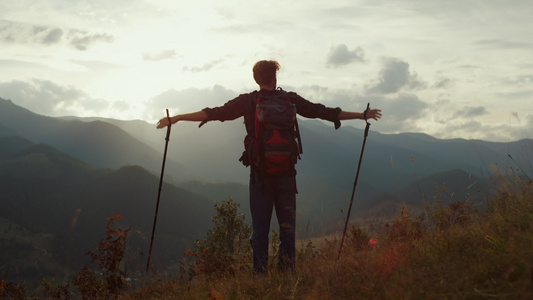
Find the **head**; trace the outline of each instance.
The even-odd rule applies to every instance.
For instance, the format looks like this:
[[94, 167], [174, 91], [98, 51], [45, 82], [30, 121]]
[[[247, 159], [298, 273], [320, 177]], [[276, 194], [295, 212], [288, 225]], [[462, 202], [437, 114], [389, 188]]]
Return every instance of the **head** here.
[[275, 88], [277, 83], [276, 76], [277, 72], [280, 68], [280, 64], [276, 61], [270, 60], [262, 60], [255, 63], [253, 67], [253, 77], [257, 84], [261, 87], [265, 87], [270, 86]]

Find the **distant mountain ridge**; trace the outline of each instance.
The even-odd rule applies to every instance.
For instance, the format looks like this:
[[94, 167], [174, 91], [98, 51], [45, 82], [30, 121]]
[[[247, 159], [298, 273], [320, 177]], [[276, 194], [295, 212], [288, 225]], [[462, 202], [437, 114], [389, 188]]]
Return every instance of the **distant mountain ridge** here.
[[[479, 178], [490, 178], [491, 166], [495, 165], [504, 170], [512, 166], [532, 175], [533, 171], [528, 155], [533, 149], [532, 139], [504, 143], [460, 139], [444, 140], [418, 133], [383, 134], [371, 130], [366, 144], [356, 196], [362, 202], [378, 194], [395, 194], [422, 178], [453, 170], [461, 170]], [[98, 167], [117, 168], [124, 165], [139, 165], [158, 175], [161, 165], [165, 131], [155, 129], [155, 125], [139, 120], [125, 121], [102, 118], [51, 118], [37, 115], [6, 100], [0, 100], [0, 133], [11, 132], [35, 142], [48, 144]], [[334, 130], [332, 125], [316, 120], [300, 119], [300, 125], [304, 152], [298, 164], [299, 209], [303, 220], [322, 218], [315, 210], [322, 207], [326, 214], [339, 216], [341, 210], [346, 208], [346, 194], [350, 194], [363, 138], [363, 130], [349, 125], [365, 126], [359, 120], [343, 121], [343, 126], [338, 130]], [[249, 169], [243, 167], [238, 160], [243, 150], [244, 126], [241, 119], [233, 122], [210, 122], [201, 128], [195, 122], [182, 122], [172, 127], [166, 170], [166, 180], [179, 185], [191, 181], [222, 183], [238, 182], [233, 193], [243, 206], [247, 205], [243, 190], [248, 180]], [[195, 192], [202, 193], [201, 185], [193, 185]], [[516, 161], [510, 161], [509, 154]], [[216, 197], [210, 192], [210, 197]]]
[[[461, 169], [480, 177], [489, 175], [491, 164], [496, 163], [502, 166], [513, 164], [507, 156], [519, 157], [520, 163], [526, 166], [530, 163], [527, 152], [533, 151], [533, 139], [527, 139], [504, 143], [459, 139], [442, 140], [420, 133], [383, 134], [371, 130], [367, 142], [367, 151], [365, 151], [365, 161], [376, 162], [384, 169], [400, 168], [408, 169], [409, 174], [413, 165], [417, 167], [420, 176], [426, 176], [437, 172], [455, 169]], [[247, 171], [233, 171], [233, 169], [243, 170], [242, 165], [237, 161], [243, 149], [244, 126], [241, 121], [236, 121], [217, 124], [210, 122], [199, 130], [196, 123], [183, 122], [172, 127], [172, 131], [169, 156], [186, 165], [188, 169], [196, 169], [201, 174], [209, 173], [220, 174], [212, 168], [214, 160], [223, 175], [204, 175], [214, 181], [221, 181], [225, 180], [247, 182]], [[302, 159], [298, 164], [298, 168], [304, 176], [327, 173], [332, 174], [339, 173], [338, 167], [346, 166], [357, 159], [363, 137], [363, 130], [350, 125], [364, 125], [359, 121], [344, 121], [342, 127], [336, 131], [329, 125], [319, 121], [302, 119], [300, 124], [304, 149]], [[99, 120], [113, 124], [127, 132], [134, 137], [145, 142], [161, 152], [164, 144], [164, 130], [155, 130], [155, 125], [139, 120], [130, 121], [96, 118], [81, 118], [71, 117], [70, 120], [94, 121]], [[330, 158], [334, 162], [343, 161], [334, 167], [328, 168], [321, 161]], [[367, 154], [372, 158], [366, 160]], [[530, 165], [528, 172], [533, 171]], [[227, 173], [235, 175], [229, 177]]]
[[[97, 169], [52, 147], [42, 144], [35, 144], [18, 137], [2, 137], [0, 141], [0, 191], [0, 217], [8, 220], [29, 230], [54, 235], [53, 246], [48, 250], [55, 260], [76, 268], [85, 260], [84, 253], [94, 248], [97, 242], [105, 236], [105, 220], [114, 215], [122, 215], [121, 226], [132, 228], [132, 242], [131, 247], [136, 248], [136, 261], [132, 265], [145, 263], [146, 257], [139, 256], [141, 252], [147, 251], [149, 242], [155, 208], [158, 178], [142, 168], [137, 166], [123, 167], [117, 170]], [[174, 259], [207, 231], [214, 210], [212, 201], [204, 197], [166, 183], [163, 187], [158, 222], [158, 236], [154, 245], [154, 264], [165, 264]]]
[[[81, 122], [77, 120], [68, 121], [57, 118], [42, 116], [0, 98], [0, 136], [16, 135], [36, 143], [47, 144], [86, 162], [96, 167], [117, 168], [126, 165], [140, 165], [154, 172], [161, 168], [160, 153], [148, 145], [139, 141], [119, 128], [108, 123], [100, 121], [88, 122]], [[177, 177], [183, 176], [188, 178], [193, 177], [192, 172], [181, 165], [169, 159], [167, 163], [167, 169]]]

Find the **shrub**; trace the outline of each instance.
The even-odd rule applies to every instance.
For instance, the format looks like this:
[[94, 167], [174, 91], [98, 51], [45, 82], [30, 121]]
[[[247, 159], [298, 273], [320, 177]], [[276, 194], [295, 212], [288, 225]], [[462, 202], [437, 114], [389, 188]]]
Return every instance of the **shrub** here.
[[251, 226], [245, 222], [245, 215], [237, 212], [239, 205], [229, 198], [220, 202], [215, 203], [216, 216], [212, 217], [213, 226], [207, 233], [206, 238], [195, 241], [194, 250], [187, 250], [184, 256], [187, 259], [195, 258], [196, 259], [188, 271], [189, 277], [193, 276], [200, 273], [207, 274], [228, 275], [235, 274], [239, 269], [246, 268], [248, 262], [251, 256], [251, 248], [249, 244], [249, 239], [251, 232]]
[[112, 296], [117, 296], [124, 291], [127, 286], [126, 281], [127, 272], [121, 266], [124, 256], [124, 252], [126, 248], [126, 237], [130, 229], [123, 231], [119, 229], [112, 229], [113, 221], [123, 218], [119, 215], [109, 217], [106, 227], [106, 237], [98, 243], [96, 252], [90, 251], [86, 254], [92, 258], [92, 263], [96, 262], [100, 270], [99, 274], [85, 266], [80, 271], [73, 281], [73, 283], [79, 290], [83, 298], [91, 299], [96, 298], [102, 298]]

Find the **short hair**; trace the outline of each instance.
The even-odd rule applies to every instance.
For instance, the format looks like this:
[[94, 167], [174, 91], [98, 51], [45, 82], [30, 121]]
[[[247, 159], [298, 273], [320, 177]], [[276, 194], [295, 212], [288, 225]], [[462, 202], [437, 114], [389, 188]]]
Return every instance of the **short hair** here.
[[277, 61], [271, 60], [262, 60], [255, 63], [253, 67], [253, 75], [254, 79], [258, 85], [267, 85], [275, 82], [276, 78], [276, 72], [280, 69], [280, 65]]

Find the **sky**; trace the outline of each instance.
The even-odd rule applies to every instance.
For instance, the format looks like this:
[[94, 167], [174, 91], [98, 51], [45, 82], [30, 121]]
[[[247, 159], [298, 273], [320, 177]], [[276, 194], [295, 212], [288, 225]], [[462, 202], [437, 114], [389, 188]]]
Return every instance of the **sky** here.
[[[533, 2], [529, 0], [452, 0], [442, 1], [420, 0], [295, 0], [291, 1], [265, 0], [184, 1], [180, 0], [0, 0], [0, 97], [42, 115], [53, 116], [96, 116], [126, 120], [139, 119], [154, 123], [164, 115], [167, 107], [172, 115], [220, 105], [240, 94], [258, 89], [252, 77], [252, 65], [260, 59], [277, 60], [281, 65], [277, 86], [296, 92], [308, 100], [348, 111], [363, 111], [367, 105], [383, 110], [380, 122], [372, 121], [371, 130], [383, 133], [419, 132], [445, 139], [459, 138], [506, 142], [533, 137], [533, 17]], [[365, 127], [362, 121], [344, 121], [343, 126]]]

